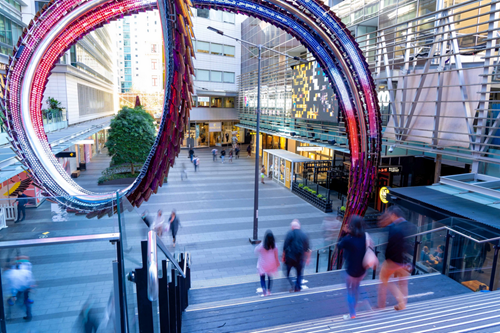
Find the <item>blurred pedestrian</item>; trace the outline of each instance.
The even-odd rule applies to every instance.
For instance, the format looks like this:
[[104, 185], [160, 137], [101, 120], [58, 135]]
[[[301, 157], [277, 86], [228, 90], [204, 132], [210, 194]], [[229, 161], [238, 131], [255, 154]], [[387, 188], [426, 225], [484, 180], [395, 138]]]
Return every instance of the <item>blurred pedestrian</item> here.
[[[299, 221], [296, 219], [291, 222], [291, 230], [287, 233], [283, 249], [282, 260], [286, 266], [286, 274], [291, 286], [290, 292], [297, 292], [301, 290], [302, 271], [305, 265], [309, 265], [311, 251], [309, 247], [309, 240], [306, 234], [301, 230]], [[297, 276], [295, 284], [293, 282], [290, 277], [290, 272], [292, 268], [295, 268]]]
[[339, 241], [338, 247], [339, 251], [344, 249], [344, 255], [346, 270], [346, 279], [347, 299], [349, 311], [349, 315], [344, 315], [344, 319], [352, 319], [356, 318], [356, 307], [358, 299], [360, 282], [362, 281], [366, 273], [366, 269], [363, 265], [363, 261], [366, 251], [367, 235], [365, 232], [364, 220], [359, 216], [351, 216], [349, 222], [348, 234]]
[[261, 183], [264, 184], [265, 184], [264, 180], [265, 176], [265, 171], [266, 173], [265, 167], [266, 166], [262, 165], [261, 172]]
[[323, 219], [322, 226], [323, 235], [324, 241], [324, 246], [327, 246], [332, 244], [336, 241], [340, 231], [342, 223], [336, 219], [337, 218], [332, 216], [328, 216]]
[[[267, 230], [265, 234], [263, 242], [258, 245], [254, 251], [256, 255], [258, 255], [257, 269], [259, 273], [260, 277], [261, 285], [263, 294], [261, 296], [267, 296], [271, 294], [272, 278], [270, 277], [276, 273], [280, 265], [278, 254], [278, 250], [275, 243], [275, 239], [273, 234], [271, 230]], [[267, 288], [265, 282], [266, 274], [268, 279], [268, 283]]]
[[232, 148], [229, 152], [229, 162], [232, 163], [233, 157], [233, 152]]
[[[20, 191], [16, 200], [18, 204], [17, 207], [17, 220], [14, 222], [17, 223], [23, 221], [25, 218], [25, 207], [27, 203], [27, 200], [28, 196], [27, 196], [21, 191]], [[20, 217], [22, 213], [22, 220]]]
[[212, 150], [213, 160], [215, 163], [216, 159], [218, 150], [215, 148], [213, 149]]
[[149, 215], [149, 211], [147, 210], [146, 210], [141, 214], [141, 218], [148, 227], [149, 228], [150, 228], [154, 225], [154, 221], [152, 219]]
[[200, 163], [199, 157], [195, 156], [193, 160], [194, 167], [194, 171], [197, 172], [197, 168], [199, 167], [199, 163]]
[[235, 155], [236, 157], [234, 158], [239, 159], [239, 154], [240, 150], [239, 145], [236, 145], [235, 150]]
[[161, 237], [163, 234], [164, 230], [166, 226], [164, 217], [161, 209], [160, 208], [157, 212], [154, 223], [153, 228], [157, 233], [157, 235]]
[[222, 163], [224, 163], [224, 159], [226, 154], [226, 151], [223, 149], [222, 149], [220, 154], [221, 156]]
[[181, 178], [182, 182], [183, 180], [188, 178], [187, 171], [187, 169], [185, 163], [182, 163], [181, 168]]
[[246, 151], [247, 149], [247, 156], [250, 157], [251, 157], [251, 145], [248, 145]]
[[[79, 316], [79, 320], [83, 326], [83, 332], [88, 333], [95, 333], [98, 331], [100, 324], [100, 318], [99, 314], [100, 310], [96, 308], [95, 303], [95, 296], [89, 296], [89, 297], [83, 306]], [[81, 332], [81, 327], [80, 330]]]
[[193, 148], [190, 147], [189, 150], [189, 157], [191, 162], [193, 162], [194, 151]]
[[171, 232], [173, 239], [173, 247], [177, 246], [176, 245], [176, 237], [180, 223], [179, 218], [178, 218], [175, 210], [173, 210], [169, 219], [169, 223]]
[[29, 297], [29, 293], [35, 285], [35, 283], [32, 272], [32, 267], [28, 257], [18, 257], [14, 265], [10, 266], [8, 270], [3, 273], [8, 287], [9, 294], [7, 303], [12, 306], [16, 303], [17, 299], [21, 297], [26, 308], [26, 316], [22, 318], [29, 322], [32, 318], [32, 309], [31, 309], [33, 302]]
[[[398, 303], [394, 308], [396, 310], [402, 310], [406, 308], [408, 292], [408, 283], [407, 278], [409, 274], [408, 267], [404, 262], [405, 253], [412, 251], [405, 245], [405, 238], [411, 234], [413, 226], [404, 219], [401, 209], [395, 206], [391, 206], [387, 210], [381, 217], [379, 224], [382, 227], [387, 227], [389, 232], [385, 255], [385, 261], [382, 265], [379, 277], [381, 281], [378, 293], [378, 308], [383, 309], [386, 305], [387, 287], [396, 299]], [[389, 279], [392, 275], [398, 280], [397, 285], [393, 283], [389, 283]]]

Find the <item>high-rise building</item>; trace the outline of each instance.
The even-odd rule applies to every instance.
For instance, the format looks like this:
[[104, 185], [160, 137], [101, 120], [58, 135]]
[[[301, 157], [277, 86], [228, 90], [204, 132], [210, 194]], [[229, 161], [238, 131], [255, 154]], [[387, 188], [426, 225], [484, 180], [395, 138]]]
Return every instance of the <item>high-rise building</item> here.
[[196, 147], [232, 144], [234, 140], [241, 142], [244, 140], [244, 134], [234, 125], [238, 123], [238, 116], [235, 103], [238, 93], [238, 84], [236, 78], [240, 75], [241, 67], [241, 45], [234, 40], [220, 35], [206, 28], [211, 27], [222, 31], [229, 36], [240, 38], [242, 17], [233, 13], [204, 9], [193, 9], [193, 24], [195, 39], [193, 43], [195, 50], [195, 56], [194, 65], [196, 74], [194, 84], [195, 93], [193, 99], [193, 108], [191, 112], [189, 129], [183, 142], [184, 146], [190, 145]]

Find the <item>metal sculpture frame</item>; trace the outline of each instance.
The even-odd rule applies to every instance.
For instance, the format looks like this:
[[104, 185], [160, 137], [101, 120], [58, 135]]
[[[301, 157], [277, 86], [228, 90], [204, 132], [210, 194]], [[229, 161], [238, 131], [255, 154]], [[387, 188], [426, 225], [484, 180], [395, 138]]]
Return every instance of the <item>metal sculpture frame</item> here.
[[192, 63], [194, 51], [191, 41], [193, 37], [189, 6], [229, 11], [256, 17], [279, 27], [295, 37], [315, 56], [332, 84], [344, 116], [351, 155], [350, 183], [347, 201], [347, 215], [364, 214], [376, 177], [381, 151], [381, 128], [380, 113], [374, 84], [366, 62], [358, 46], [344, 25], [327, 6], [314, 0], [268, 0], [262, 1], [226, 0], [160, 0], [156, 3], [151, 0], [52, 0], [35, 18], [24, 31], [15, 49], [8, 69], [5, 96], [0, 102], [3, 112], [3, 124], [20, 159], [29, 170], [35, 183], [66, 206], [93, 214], [100, 212], [112, 213], [109, 203], [114, 197], [115, 193], [93, 193], [82, 188], [72, 180], [53, 155], [44, 130], [41, 114], [41, 103], [48, 77], [60, 56], [72, 45], [86, 34], [108, 22], [141, 11], [160, 9], [163, 30], [166, 72], [164, 110], [159, 132], [148, 158], [134, 184], [118, 192], [120, 196], [125, 196], [137, 208], [162, 186], [163, 182], [180, 151], [181, 142], [189, 116], [194, 73]]

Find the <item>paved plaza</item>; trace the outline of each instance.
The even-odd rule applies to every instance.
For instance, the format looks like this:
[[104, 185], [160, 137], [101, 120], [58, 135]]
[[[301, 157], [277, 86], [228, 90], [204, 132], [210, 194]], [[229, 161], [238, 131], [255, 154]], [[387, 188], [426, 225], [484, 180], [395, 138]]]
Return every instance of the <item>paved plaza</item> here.
[[[166, 184], [135, 212], [128, 214], [137, 220], [139, 214], [146, 209], [153, 214], [161, 208], [167, 216], [172, 209], [176, 209], [181, 225], [178, 235], [178, 246], [174, 249], [169, 238], [165, 239], [171, 251], [189, 251], [192, 256], [192, 288], [203, 288], [258, 280], [256, 268], [256, 258], [249, 240], [252, 235], [254, 186], [254, 159], [244, 156], [229, 163], [213, 162], [210, 149], [198, 149], [195, 153], [200, 159], [200, 166], [197, 173], [187, 157], [187, 152], [183, 150], [169, 176]], [[33, 306], [33, 321], [25, 323], [20, 305], [13, 308], [12, 320], [8, 321], [8, 332], [68, 332], [74, 329], [77, 317], [84, 303], [91, 297], [99, 311], [103, 314], [112, 289], [112, 262], [116, 257], [114, 245], [102, 241], [98, 242], [27, 248], [20, 249], [21, 254], [30, 256], [37, 285], [32, 297], [35, 302]], [[311, 247], [315, 249], [324, 245], [321, 225], [326, 214], [294, 195], [291, 191], [269, 179], [259, 187], [259, 238], [268, 228], [274, 232], [281, 254], [282, 244], [293, 218], [299, 218], [304, 230], [311, 238]], [[27, 210], [27, 220], [16, 224], [9, 222], [7, 228], [0, 231], [1, 241], [40, 238], [45, 233], [49, 237], [106, 233], [117, 231], [117, 217], [88, 220], [83, 216], [58, 212], [57, 204], [45, 201], [39, 208]], [[114, 191], [117, 186], [97, 186], [97, 178], [109, 162], [109, 157], [99, 154], [76, 181], [91, 191]], [[128, 235], [137, 233], [133, 245], [138, 246], [142, 234], [134, 227], [127, 229]], [[181, 164], [186, 164], [189, 179], [181, 181]], [[313, 272], [315, 268], [315, 255], [307, 268], [305, 272]], [[11, 254], [4, 253], [2, 259]]]

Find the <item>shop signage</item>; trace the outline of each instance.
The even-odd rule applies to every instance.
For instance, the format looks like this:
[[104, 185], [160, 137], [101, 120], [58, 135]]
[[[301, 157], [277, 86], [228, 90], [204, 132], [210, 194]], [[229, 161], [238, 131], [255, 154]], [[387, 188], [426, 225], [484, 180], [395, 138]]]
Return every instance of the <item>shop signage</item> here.
[[55, 155], [56, 158], [72, 158], [76, 157], [76, 152], [68, 152], [62, 151], [64, 152], [60, 152]]
[[398, 173], [399, 173], [402, 171], [402, 167], [400, 166], [379, 166], [378, 168], [378, 172]]
[[321, 147], [313, 147], [303, 146], [299, 146], [301, 147], [297, 147], [297, 151], [320, 151], [324, 149]]
[[200, 97], [199, 95], [198, 100], [198, 102], [210, 102], [210, 97]]
[[382, 203], [387, 204], [388, 202], [387, 197], [389, 193], [389, 191], [387, 187], [382, 187], [379, 192], [379, 196]]
[[221, 122], [210, 122], [209, 125], [209, 132], [220, 132], [221, 130]]

